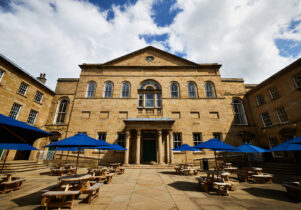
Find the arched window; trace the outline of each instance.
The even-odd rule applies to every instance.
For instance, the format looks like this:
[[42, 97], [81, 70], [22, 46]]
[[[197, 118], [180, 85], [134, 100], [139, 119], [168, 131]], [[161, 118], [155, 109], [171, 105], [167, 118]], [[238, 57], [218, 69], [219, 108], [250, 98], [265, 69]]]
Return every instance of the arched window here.
[[161, 97], [162, 92], [161, 87], [157, 82], [152, 80], [148, 80], [148, 81], [143, 82], [140, 86], [138, 90], [138, 107], [141, 108], [161, 108], [162, 106], [162, 95]]
[[113, 83], [112, 82], [108, 82], [105, 84], [105, 88], [104, 97], [107, 98], [111, 98], [113, 94]]
[[170, 90], [171, 98], [179, 98], [179, 87], [177, 83], [176, 82], [172, 82], [170, 86]]
[[96, 83], [94, 82], [89, 82], [87, 88], [86, 97], [89, 98], [93, 98], [95, 95]]
[[212, 82], [207, 82], [205, 83], [205, 87], [206, 97], [209, 98], [213, 98], [217, 97], [215, 95], [215, 90], [214, 86]]
[[62, 99], [59, 104], [57, 109], [56, 116], [55, 120], [56, 124], [64, 124], [67, 111], [68, 107], [69, 101], [68, 99]]
[[189, 98], [196, 98], [197, 97], [196, 86], [194, 82], [189, 82], [188, 85], [188, 94]]
[[130, 97], [130, 83], [128, 82], [124, 82], [122, 85], [122, 97], [125, 98], [126, 98]]
[[238, 125], [247, 125], [247, 121], [243, 105], [241, 100], [236, 98], [232, 100], [232, 104], [234, 112], [235, 124]]

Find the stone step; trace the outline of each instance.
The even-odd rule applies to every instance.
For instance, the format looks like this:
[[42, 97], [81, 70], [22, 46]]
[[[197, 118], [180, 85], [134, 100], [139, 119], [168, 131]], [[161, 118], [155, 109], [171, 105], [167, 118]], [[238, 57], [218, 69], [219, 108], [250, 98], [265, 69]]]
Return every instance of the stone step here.
[[[3, 169], [3, 173], [15, 173], [20, 172], [31, 171], [40, 169], [44, 169], [47, 168], [43, 163], [34, 161], [27, 161], [21, 160], [23, 161], [12, 161], [6, 162], [4, 167]], [[3, 161], [0, 162], [0, 167], [2, 167], [3, 163]]]

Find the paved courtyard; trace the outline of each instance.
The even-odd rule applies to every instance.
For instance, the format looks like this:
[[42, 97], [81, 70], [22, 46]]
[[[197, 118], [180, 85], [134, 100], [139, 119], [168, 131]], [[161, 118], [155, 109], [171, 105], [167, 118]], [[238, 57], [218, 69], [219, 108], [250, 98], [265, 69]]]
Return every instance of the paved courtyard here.
[[[236, 191], [230, 192], [230, 196], [219, 196], [214, 190], [209, 194], [200, 191], [194, 176], [185, 176], [175, 175], [174, 171], [170, 169], [127, 169], [125, 174], [114, 177], [112, 183], [103, 186], [101, 189], [100, 197], [94, 201], [91, 205], [84, 203], [83, 200], [87, 195], [82, 195], [76, 201], [73, 209], [112, 209], [116, 210], [129, 209], [150, 209], [154, 210], [171, 209], [269, 209], [301, 209], [301, 203], [296, 202], [287, 196], [283, 187], [279, 184], [267, 184], [263, 185], [250, 183], [243, 183], [235, 182]], [[36, 171], [19, 173], [18, 176], [23, 177], [27, 180], [24, 184], [23, 189], [0, 196], [0, 209], [40, 209], [41, 194], [38, 191], [43, 188], [51, 185], [57, 183], [57, 177], [48, 175], [46, 169]], [[85, 173], [87, 169], [81, 169], [80, 172]]]

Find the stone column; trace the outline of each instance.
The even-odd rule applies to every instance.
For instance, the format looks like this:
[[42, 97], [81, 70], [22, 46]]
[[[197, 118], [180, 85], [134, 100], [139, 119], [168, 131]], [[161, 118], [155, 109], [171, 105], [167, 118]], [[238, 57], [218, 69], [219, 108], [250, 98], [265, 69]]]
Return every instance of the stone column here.
[[173, 147], [172, 132], [173, 131], [169, 131], [169, 142], [170, 148], [169, 153], [170, 151], [170, 164], [173, 164], [174, 163], [173, 156], [173, 149], [172, 151]]
[[137, 145], [136, 150], [136, 164], [140, 164], [140, 152], [141, 138], [141, 131], [139, 130], [137, 130], [137, 140], [136, 147]]
[[127, 165], [125, 166], [129, 165], [129, 152], [130, 144], [129, 146], [130, 142], [130, 131], [126, 131], [126, 149], [128, 150], [125, 150], [124, 155], [125, 155], [124, 158], [124, 165]]
[[159, 148], [158, 163], [161, 164], [162, 164], [162, 131], [160, 130], [158, 130], [158, 150]]
[[167, 163], [170, 163], [170, 145], [169, 136], [166, 136], [166, 149], [167, 159]]

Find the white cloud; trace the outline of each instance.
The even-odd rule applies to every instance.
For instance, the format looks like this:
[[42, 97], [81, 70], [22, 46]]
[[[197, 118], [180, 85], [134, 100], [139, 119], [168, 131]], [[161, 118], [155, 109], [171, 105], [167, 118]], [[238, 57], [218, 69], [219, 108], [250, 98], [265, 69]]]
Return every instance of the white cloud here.
[[[115, 18], [109, 22], [106, 19], [107, 11], [100, 12], [98, 8], [86, 1], [58, 0], [45, 0], [41, 1], [33, 0], [18, 0], [11, 3], [12, 12], [5, 12], [0, 10], [0, 45], [1, 53], [32, 74], [37, 76], [42, 72], [46, 72], [48, 80], [47, 84], [54, 89], [57, 77], [78, 77], [80, 72], [78, 64], [84, 63], [101, 63], [115, 58], [130, 52], [144, 47], [147, 45], [144, 40], [139, 39], [139, 34], [157, 33], [161, 34], [167, 32], [167, 28], [158, 28], [151, 18], [151, 9], [152, 1], [143, 0], [138, 2], [134, 5], [128, 6], [123, 11], [118, 7], [114, 7]], [[50, 3], [57, 8], [50, 7]]]
[[[158, 27], [152, 18], [152, 5], [155, 0], [140, 0], [134, 5], [127, 6], [123, 9], [117, 6], [113, 7], [114, 19], [106, 21], [107, 11], [101, 11], [95, 6], [87, 1], [63, 0], [12, 0], [11, 7], [13, 12], [0, 11], [0, 52], [37, 77], [41, 71], [47, 73], [48, 83], [54, 89], [57, 77], [78, 77], [80, 72], [78, 64], [84, 63], [102, 63], [146, 46], [146, 42], [139, 38], [139, 34], [158, 34], [169, 33], [168, 41], [172, 52], [183, 51], [187, 54], [187, 59], [201, 63], [216, 62], [223, 64], [221, 71], [223, 77], [244, 77], [248, 83], [259, 82], [269, 76], [294, 60], [293, 58], [286, 58], [279, 56], [279, 52], [274, 43], [274, 38], [289, 38], [297, 40], [301, 40], [301, 24], [298, 25], [294, 33], [288, 30], [289, 23], [293, 20], [300, 20], [301, 4], [299, 0], [284, 1], [280, 0], [255, 0], [247, 2], [243, 0], [228, 1], [198, 0], [191, 1], [180, 0], [170, 9], [180, 8], [184, 10], [177, 15], [171, 26], [167, 27]], [[155, 42], [154, 46], [164, 49], [165, 42]]]
[[[221, 73], [223, 77], [243, 77], [247, 83], [256, 83], [260, 82], [285, 66], [292, 62], [295, 58], [286, 58], [279, 56], [279, 51], [274, 42], [274, 38], [292, 38], [296, 40], [301, 40], [301, 29], [295, 33], [290, 32], [286, 29], [291, 21], [300, 19], [301, 3], [299, 0], [284, 1], [280, 0], [260, 0], [248, 2], [244, 0], [228, 1], [197, 0], [193, 1], [178, 0], [177, 6], [183, 9], [183, 13], [179, 13], [171, 27], [171, 33], [169, 43], [173, 52], [185, 49], [188, 58], [200, 63], [213, 62], [217, 62], [222, 64]], [[280, 32], [284, 30], [284, 34]]]

